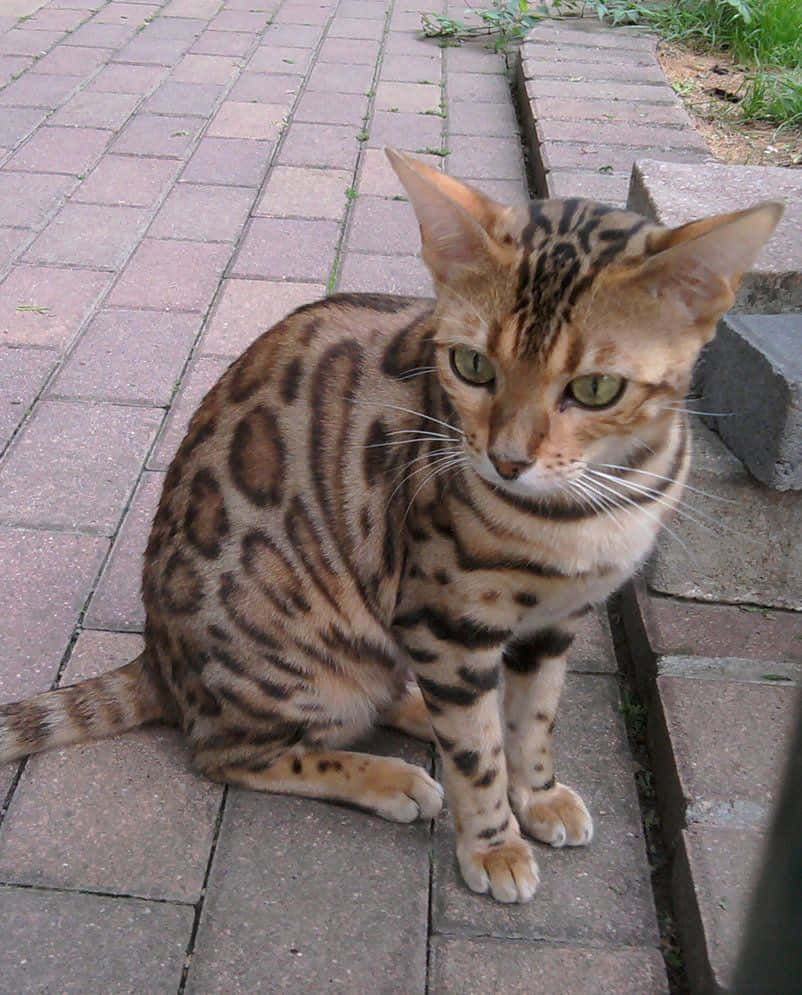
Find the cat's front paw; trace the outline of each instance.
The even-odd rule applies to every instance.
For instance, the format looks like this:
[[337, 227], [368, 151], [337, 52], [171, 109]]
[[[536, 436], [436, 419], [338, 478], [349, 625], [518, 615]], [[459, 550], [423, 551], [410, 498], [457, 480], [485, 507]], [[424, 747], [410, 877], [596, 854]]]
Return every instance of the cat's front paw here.
[[457, 843], [457, 858], [463, 878], [470, 889], [481, 894], [489, 890], [495, 900], [506, 903], [524, 903], [531, 900], [539, 882], [539, 873], [530, 844], [519, 837], [492, 848], [479, 847], [475, 844]]
[[593, 822], [587, 808], [578, 793], [569, 787], [558, 782], [547, 790], [534, 790], [527, 788], [511, 788], [510, 801], [522, 829], [531, 837], [556, 847], [585, 845], [591, 842], [593, 835]]

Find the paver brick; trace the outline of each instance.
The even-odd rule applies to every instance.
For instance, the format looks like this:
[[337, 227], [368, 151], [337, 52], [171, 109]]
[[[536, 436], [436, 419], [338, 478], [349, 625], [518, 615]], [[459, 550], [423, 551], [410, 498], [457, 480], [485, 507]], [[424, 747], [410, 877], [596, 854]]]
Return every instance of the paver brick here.
[[158, 409], [119, 406], [94, 402], [42, 401], [12, 447], [0, 471], [0, 519], [24, 525], [89, 530], [106, 535], [113, 534], [121, 515], [138, 469], [156, 434], [162, 415]]
[[622, 50], [606, 46], [597, 46], [591, 41], [584, 39], [575, 44], [567, 44], [549, 39], [539, 40], [535, 35], [527, 41], [526, 56], [535, 60], [549, 60], [553, 62], [588, 63], [600, 67], [591, 71], [603, 74], [607, 65], [629, 63], [637, 67], [644, 67], [654, 65], [652, 50]]
[[223, 9], [210, 21], [210, 28], [217, 31], [246, 32], [257, 34], [263, 30], [270, 19], [269, 14], [265, 11], [227, 10]]
[[81, 82], [73, 76], [67, 76], [26, 74], [11, 83], [0, 92], [0, 105], [7, 106], [57, 108]]
[[524, 172], [520, 143], [518, 139], [453, 137], [449, 141], [449, 153], [446, 163], [449, 174], [468, 180], [482, 180], [488, 178], [515, 179], [521, 180]]
[[307, 90], [328, 92], [367, 94], [371, 87], [373, 79], [373, 70], [372, 65], [352, 64], [319, 63], [310, 73], [307, 82]]
[[632, 84], [594, 80], [576, 81], [553, 78], [538, 78], [536, 86], [536, 100], [557, 98], [573, 100], [611, 101], [623, 109], [632, 105], [677, 104], [677, 98], [673, 90], [664, 82], [657, 84]]
[[351, 183], [352, 173], [340, 170], [301, 168], [277, 166], [270, 174], [258, 203], [253, 213], [257, 215], [339, 219], [344, 216], [346, 207], [346, 190]]
[[723, 499], [724, 503], [711, 507], [703, 528], [687, 518], [676, 516], [671, 523], [672, 535], [664, 530], [644, 571], [650, 587], [657, 592], [708, 601], [752, 604], [802, 610], [802, 546], [797, 540], [802, 531], [802, 506], [795, 492], [779, 492], [758, 484], [718, 437], [694, 419], [692, 424], [694, 453], [689, 480], [690, 486]]
[[287, 107], [283, 104], [260, 104], [252, 102], [240, 102], [228, 100], [223, 102], [209, 126], [207, 132], [208, 137], [235, 138], [261, 140], [275, 140], [280, 133]]
[[119, 63], [130, 63], [159, 65], [169, 67], [175, 66], [189, 47], [191, 41], [183, 39], [152, 39], [144, 37], [140, 34], [112, 56], [112, 61]]
[[63, 46], [55, 48], [33, 65], [30, 71], [36, 73], [63, 75], [84, 77], [88, 76], [105, 63], [108, 57], [107, 53], [102, 49], [82, 46]]
[[[527, 58], [524, 52], [523, 71], [526, 80], [539, 80], [543, 78], [556, 78], [570, 83], [579, 82], [593, 83], [601, 74], [598, 66], [582, 61], [555, 61]], [[603, 69], [604, 83], [614, 82], [627, 83], [665, 83], [665, 77], [659, 66], [652, 60], [639, 64], [626, 60], [617, 60], [605, 64]]]
[[0, 86], [11, 81], [30, 67], [34, 62], [33, 58], [20, 56], [0, 56]]
[[540, 146], [540, 156], [546, 170], [566, 169], [573, 170], [585, 169], [599, 171], [604, 175], [609, 171], [630, 173], [635, 160], [647, 157], [662, 157], [664, 161], [692, 163], [698, 163], [710, 159], [707, 153], [695, 148], [667, 148], [603, 144], [596, 144], [594, 128], [594, 141], [581, 141], [573, 142], [557, 140], [550, 140]]
[[151, 239], [145, 239], [136, 250], [106, 302], [117, 307], [148, 307], [167, 310], [205, 311], [213, 295], [231, 251], [230, 245]]
[[99, 23], [93, 21], [83, 25], [64, 39], [64, 45], [76, 45], [84, 47], [94, 47], [112, 50], [127, 44], [137, 32], [136, 25]]
[[[606, 124], [594, 122], [592, 128], [593, 142], [609, 145], [640, 146], [654, 146], [696, 150], [703, 153], [707, 153], [707, 147], [701, 135], [693, 129], [654, 126], [631, 122], [613, 123]], [[588, 137], [588, 126], [586, 122], [561, 119], [545, 119], [538, 122], [539, 129], [545, 137], [564, 142], [581, 142]]]
[[230, 358], [202, 357], [194, 360], [191, 367], [173, 404], [153, 454], [148, 463], [148, 469], [166, 470], [183, 438], [190, 420], [206, 394], [230, 364]]
[[0, 171], [0, 224], [13, 226], [37, 228], [41, 226], [54, 209], [76, 185], [73, 177], [12, 171]]
[[334, 221], [273, 218], [254, 218], [248, 228], [231, 271], [232, 276], [297, 280], [326, 281], [332, 265], [340, 227]]
[[38, 56], [43, 54], [63, 37], [63, 32], [46, 30], [32, 31], [21, 28], [15, 28], [0, 34], [0, 55], [23, 55]]
[[26, 108], [6, 107], [0, 115], [0, 145], [7, 148], [12, 148], [16, 146], [35, 130], [38, 125], [44, 120], [45, 112], [39, 108]]
[[273, 150], [273, 143], [255, 140], [203, 138], [197, 146], [182, 175], [182, 181], [201, 183], [226, 184], [255, 187], [260, 185], [268, 167]]
[[53, 127], [46, 126], [38, 130], [24, 146], [10, 158], [5, 167], [10, 169], [37, 172], [80, 175], [88, 172], [100, 156], [112, 136], [111, 132], [97, 129]]
[[215, 30], [206, 30], [190, 49], [191, 53], [240, 57], [245, 56], [254, 43], [254, 36], [250, 33]]
[[505, 76], [501, 76], [484, 73], [474, 73], [448, 72], [448, 89], [449, 99], [456, 103], [468, 101], [475, 103], [498, 103], [508, 106], [510, 102], [510, 96], [509, 85]]
[[481, 48], [464, 46], [459, 48], [455, 47], [448, 50], [446, 55], [448, 70], [453, 71], [475, 73], [506, 74], [506, 67], [503, 55]]
[[192, 54], [186, 54], [171, 73], [171, 78], [178, 81], [201, 83], [228, 84], [237, 73], [239, 60], [233, 57], [227, 56]]
[[140, 36], [149, 39], [179, 39], [190, 41], [197, 39], [207, 26], [207, 19], [199, 16], [193, 17], [174, 17], [162, 12], [158, 17], [151, 20], [143, 29]]
[[475, 103], [461, 102], [451, 104], [448, 108], [448, 115], [446, 120], [447, 128], [450, 134], [474, 136], [495, 136], [509, 138], [516, 134], [517, 126], [514, 113], [511, 106], [494, 103]]
[[679, 127], [693, 127], [690, 119], [685, 111], [678, 103], [650, 104], [617, 100], [591, 99], [566, 95], [562, 97], [537, 97], [533, 103], [533, 113], [537, 120], [555, 121], [554, 127], [561, 127], [561, 122], [566, 120], [577, 121], [606, 121], [610, 123], [628, 122], [655, 125], [667, 125]]
[[376, 111], [371, 122], [368, 144], [371, 148], [383, 149], [386, 144], [406, 152], [414, 152], [420, 149], [439, 148], [443, 133], [443, 119], [437, 114], [406, 114], [400, 110], [397, 114], [388, 111]]
[[[109, 557], [89, 604], [84, 623], [88, 629], [143, 632], [145, 615], [141, 591], [143, 557], [164, 482], [164, 473], [145, 471], [139, 481], [114, 543]], [[117, 666], [126, 661], [118, 658]]]
[[618, 946], [656, 945], [657, 929], [642, 833], [640, 812], [634, 789], [628, 745], [619, 706], [617, 683], [613, 677], [569, 675], [559, 712], [556, 737], [556, 765], [559, 779], [580, 791], [595, 821], [595, 835], [589, 847], [558, 849], [538, 845], [535, 852], [542, 876], [536, 899], [524, 906], [504, 906], [470, 892], [460, 879], [453, 855], [454, 840], [449, 818], [441, 815], [435, 829], [432, 925], [435, 932], [471, 936], [490, 936], [564, 943]]
[[33, 234], [31, 230], [7, 227], [0, 227], [0, 270], [6, 271], [30, 242]]
[[145, 209], [134, 207], [67, 203], [32, 245], [24, 257], [26, 261], [50, 263], [60, 263], [80, 266], [115, 269], [121, 267], [146, 227], [149, 216]]
[[182, 183], [175, 187], [168, 196], [155, 218], [149, 230], [149, 237], [191, 239], [208, 242], [219, 241], [236, 241], [250, 210], [254, 197], [253, 191], [244, 187], [220, 187]]
[[232, 101], [268, 103], [289, 107], [293, 100], [302, 82], [302, 77], [290, 74], [270, 74], [250, 72], [243, 72], [229, 92], [228, 99]]
[[[331, 15], [332, 7], [328, 5], [297, 3], [284, 3], [272, 19], [271, 23], [276, 24], [322, 25]], [[339, 14], [346, 16], [341, 4], [337, 8]]]
[[657, 595], [650, 592], [642, 581], [623, 589], [624, 617], [630, 642], [636, 649], [639, 661], [643, 662], [669, 656], [691, 656], [711, 658], [735, 657], [775, 663], [782, 661], [802, 663], [802, 618], [797, 612], [786, 612], [775, 609], [755, 611], [732, 605], [708, 604]]
[[89, 11], [80, 9], [70, 10], [62, 10], [45, 7], [40, 9], [24, 23], [30, 30], [47, 30], [72, 31], [89, 16]]
[[341, 17], [337, 14], [332, 21], [328, 33], [329, 37], [338, 38], [377, 40], [382, 37], [384, 30], [384, 25], [382, 21], [369, 19]]
[[441, 70], [441, 59], [436, 56], [408, 56], [390, 55], [383, 59], [381, 69], [382, 80], [389, 81], [400, 81], [418, 83], [440, 84]]
[[322, 26], [312, 25], [299, 25], [277, 24], [267, 29], [262, 38], [262, 47], [283, 47], [307, 50], [307, 56], [309, 56], [319, 40], [322, 30]]
[[71, 195], [71, 200], [75, 202], [118, 204], [142, 207], [153, 207], [167, 186], [171, 185], [181, 165], [173, 160], [140, 156], [133, 157], [106, 154], [95, 168]]
[[203, 116], [210, 115], [224, 89], [222, 85], [189, 83], [169, 80], [161, 85], [147, 101], [144, 108], [147, 112], [161, 114]]
[[323, 297], [325, 293], [325, 286], [320, 284], [228, 279], [223, 282], [222, 291], [214, 309], [198, 348], [199, 353], [234, 357], [243, 352], [257, 336], [282, 319], [295, 308]]
[[622, 207], [626, 205], [629, 183], [629, 175], [624, 172], [600, 173], [589, 170], [570, 170], [559, 169], [548, 172], [548, 191], [550, 196], [559, 197], [570, 197], [581, 196]]
[[765, 835], [760, 832], [737, 829], [711, 829], [696, 827], [681, 833], [672, 871], [672, 894], [675, 907], [684, 910], [677, 920], [686, 972], [692, 992], [724, 992], [730, 990], [744, 922], [765, 846]]
[[345, 17], [384, 20], [386, 12], [381, 5], [375, 3], [370, 0], [341, 0], [337, 8], [339, 14]]
[[400, 254], [407, 254], [412, 249], [417, 249], [420, 241], [419, 226], [413, 211], [408, 203], [372, 197], [359, 197], [354, 207], [349, 228], [348, 243], [348, 250], [375, 253], [392, 253], [394, 250]]
[[0, 886], [0, 926], [5, 940], [0, 951], [0, 971], [13, 990], [57, 991], [66, 993], [172, 991], [178, 989], [186, 950], [192, 932], [194, 912], [190, 906], [165, 903], [150, 903], [134, 899], [48, 891]]
[[264, 73], [289, 74], [305, 76], [310, 62], [310, 52], [303, 49], [294, 48], [287, 46], [276, 46], [270, 45], [257, 48], [248, 63], [247, 69], [252, 72]]
[[103, 6], [95, 16], [93, 20], [98, 23], [110, 23], [115, 24], [120, 23], [131, 24], [141, 28], [148, 20], [160, 13], [159, 6], [154, 4], [112, 2]]
[[371, 65], [371, 67], [375, 64], [379, 49], [379, 43], [365, 40], [356, 47], [350, 39], [333, 38], [328, 36], [319, 49], [318, 63], [337, 63]]
[[418, 256], [408, 255], [400, 255], [388, 256], [377, 253], [367, 254], [350, 251], [345, 254], [336, 289], [345, 292], [376, 292], [417, 296], [430, 296], [432, 292], [432, 277]]
[[329, 93], [309, 91], [302, 96], [293, 113], [293, 121], [350, 125], [356, 133], [361, 127], [367, 109], [367, 96], [358, 94]]
[[18, 344], [58, 348], [67, 346], [110, 282], [110, 274], [91, 271], [19, 264], [15, 267], [0, 286], [0, 338], [4, 344]]
[[527, 46], [531, 41], [549, 44], [560, 44], [589, 45], [595, 48], [607, 48], [616, 49], [619, 53], [631, 51], [652, 54], [655, 49], [656, 38], [649, 30], [620, 28], [612, 32], [592, 22], [580, 21], [573, 23], [561, 23], [551, 19], [540, 23], [527, 41]]
[[375, 106], [377, 110], [409, 112], [414, 113], [434, 112], [440, 110], [441, 92], [439, 85], [416, 83], [380, 81], [376, 88]]
[[428, 52], [434, 54], [438, 52], [440, 47], [438, 41], [421, 38], [420, 31], [415, 31], [408, 29], [392, 29], [387, 32], [385, 43], [385, 53], [389, 55], [404, 55], [419, 56]]
[[0, 350], [0, 449], [4, 449], [12, 435], [27, 413], [57, 362], [57, 354], [48, 350], [28, 348], [10, 348], [3, 346]]
[[[198, 901], [203, 884], [222, 788], [190, 770], [177, 731], [148, 729], [99, 743], [91, 743], [47, 753], [30, 761], [9, 807], [0, 839], [0, 874], [6, 883], [118, 893], [161, 900]], [[129, 661], [128, 651], [120, 652], [117, 666]]]
[[115, 130], [120, 129], [134, 110], [140, 99], [139, 95], [97, 92], [81, 92], [64, 104], [52, 118], [51, 123], [55, 125], [78, 126]]
[[162, 116], [139, 111], [128, 123], [111, 147], [114, 152], [141, 155], [153, 155], [180, 158], [184, 156], [204, 123], [201, 119], [186, 116], [182, 117]]
[[347, 126], [299, 123], [293, 123], [289, 128], [279, 153], [278, 162], [283, 165], [290, 165], [339, 168], [349, 170], [353, 168], [358, 149], [357, 134], [353, 128]]
[[168, 69], [160, 66], [119, 65], [111, 64], [105, 67], [93, 79], [87, 89], [91, 91], [146, 94], [167, 75]]
[[52, 394], [63, 397], [77, 397], [120, 402], [164, 405], [168, 404], [199, 329], [200, 321], [198, 315], [134, 310], [103, 310], [93, 319], [49, 390]]
[[202, 18], [207, 19], [214, 16], [222, 4], [222, 0], [171, 0], [164, 9], [164, 15], [179, 18]]
[[0, 589], [0, 700], [4, 703], [47, 690], [56, 676], [74, 628], [76, 618], [82, 609], [110, 545], [106, 538], [42, 531], [0, 527], [0, 561], [4, 582]]
[[579, 947], [554, 947], [546, 943], [518, 942], [488, 938], [436, 937], [431, 942], [429, 989], [439, 995], [462, 995], [465, 991], [466, 979], [470, 979], [471, 991], [521, 992], [530, 988], [533, 978], [537, 978], [537, 986], [551, 995], [576, 995], [580, 992], [592, 992], [596, 995], [617, 995], [640, 992], [652, 995], [666, 995], [669, 991], [662, 959], [658, 951], [652, 948], [626, 948], [610, 950]]
[[[429, 827], [421, 823], [406, 825], [392, 823], [355, 811], [309, 800], [230, 790], [186, 989], [195, 995], [217, 989], [239, 995], [257, 990], [267, 976], [273, 992], [326, 991], [345, 993], [374, 991], [378, 986], [385, 991], [421, 995], [425, 990], [429, 860]], [[423, 760], [426, 750], [404, 742], [406, 759]], [[386, 735], [379, 742], [400, 753], [399, 738]], [[303, 838], [304, 847], [287, 847], [289, 838]], [[291, 917], [284, 913], [290, 903], [295, 911]], [[266, 917], [272, 926], [267, 932], [262, 925]], [[368, 748], [380, 748], [374, 740]]]
[[658, 676], [659, 706], [650, 719], [651, 752], [659, 790], [658, 796], [667, 843], [675, 841], [682, 827], [698, 824], [714, 828], [765, 829], [780, 782], [799, 695], [798, 689], [774, 685]]

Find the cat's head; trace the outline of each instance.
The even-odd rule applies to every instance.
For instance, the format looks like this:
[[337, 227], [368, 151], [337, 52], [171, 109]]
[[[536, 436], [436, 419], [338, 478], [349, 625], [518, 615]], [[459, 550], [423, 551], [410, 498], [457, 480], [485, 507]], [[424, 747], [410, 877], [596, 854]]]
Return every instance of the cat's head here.
[[412, 158], [387, 149], [387, 155], [405, 187], [420, 224], [423, 257], [434, 278], [437, 296], [437, 367], [440, 380], [460, 420], [468, 459], [486, 481], [522, 496], [563, 492], [566, 481], [578, 479], [589, 464], [623, 464], [632, 453], [661, 442], [685, 395], [699, 350], [714, 335], [717, 319], [731, 306], [741, 274], [749, 268], [781, 216], [782, 205], [768, 202], [740, 212], [695, 221], [676, 229], [660, 227], [633, 213], [586, 200], [542, 200], [517, 208], [506, 207]]

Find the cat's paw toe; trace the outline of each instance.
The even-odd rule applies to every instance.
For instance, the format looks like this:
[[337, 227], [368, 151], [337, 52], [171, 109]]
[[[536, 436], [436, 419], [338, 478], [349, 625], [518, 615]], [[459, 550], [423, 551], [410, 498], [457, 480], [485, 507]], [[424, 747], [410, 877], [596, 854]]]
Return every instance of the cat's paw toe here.
[[490, 892], [495, 900], [505, 903], [525, 903], [533, 898], [539, 882], [539, 873], [530, 845], [519, 837], [492, 849], [479, 849], [467, 846], [458, 845], [457, 856], [463, 878], [470, 889], [479, 893]]
[[399, 822], [412, 822], [419, 818], [427, 820], [435, 817], [442, 807], [444, 794], [442, 786], [420, 768], [406, 763], [394, 783], [386, 788], [372, 806], [377, 813], [387, 819]]
[[511, 800], [522, 829], [532, 837], [555, 847], [588, 845], [593, 837], [593, 822], [586, 806], [577, 792], [563, 784], [556, 783], [552, 788], [540, 791], [511, 792]]

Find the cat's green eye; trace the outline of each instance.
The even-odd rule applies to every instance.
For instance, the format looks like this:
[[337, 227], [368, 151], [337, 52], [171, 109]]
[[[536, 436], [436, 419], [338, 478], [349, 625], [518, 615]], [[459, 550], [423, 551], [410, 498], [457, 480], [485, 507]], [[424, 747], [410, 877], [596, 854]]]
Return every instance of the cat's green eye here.
[[623, 391], [625, 384], [624, 378], [616, 375], [596, 373], [581, 376], [576, 378], [569, 383], [566, 389], [567, 396], [585, 408], [602, 408], [610, 405], [618, 399]]
[[459, 377], [472, 385], [489, 386], [495, 379], [495, 370], [489, 359], [478, 351], [464, 347], [456, 347], [451, 350], [450, 356], [452, 367]]

